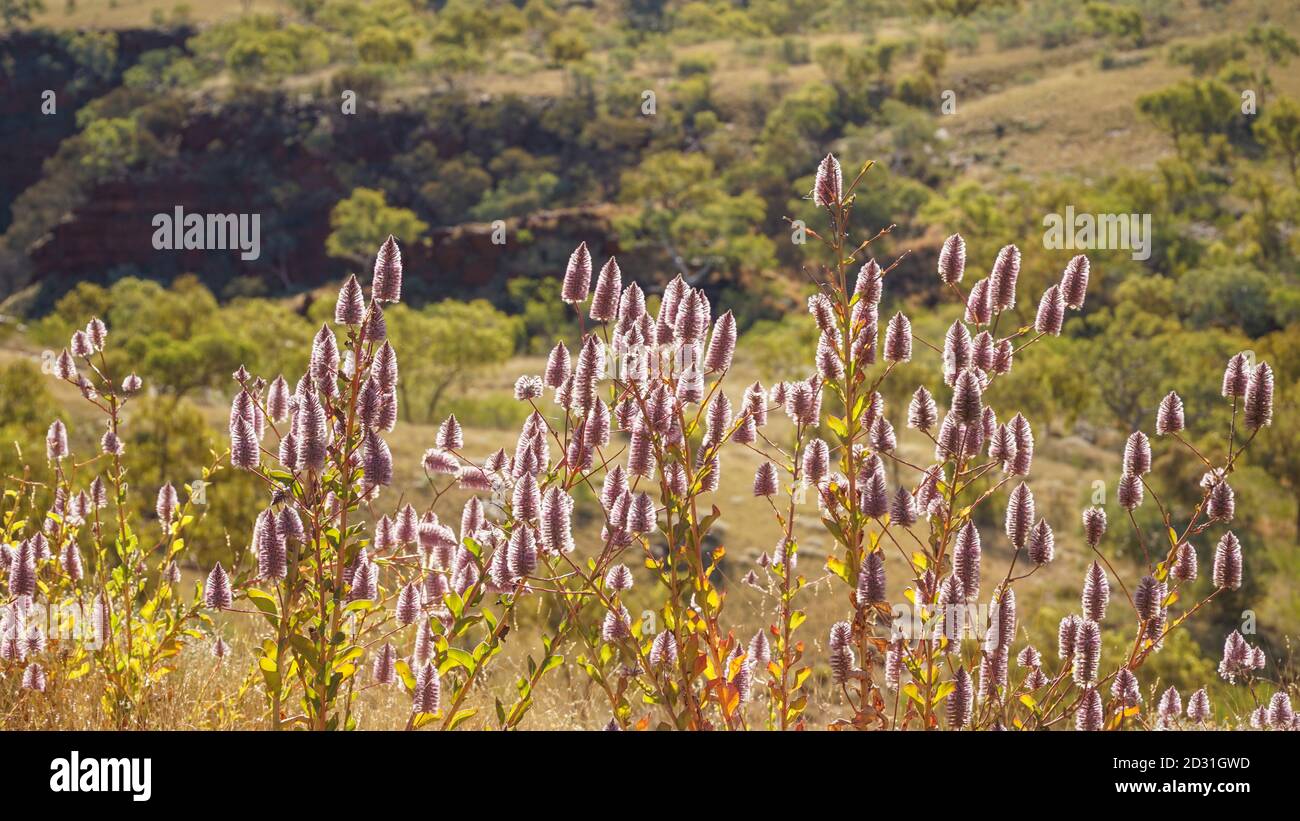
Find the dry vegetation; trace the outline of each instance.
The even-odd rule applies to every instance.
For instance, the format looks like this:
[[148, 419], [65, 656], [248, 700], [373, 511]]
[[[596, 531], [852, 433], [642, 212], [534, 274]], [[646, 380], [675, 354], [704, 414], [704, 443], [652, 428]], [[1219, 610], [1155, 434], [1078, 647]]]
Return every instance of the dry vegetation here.
[[[262, 639], [263, 622], [245, 614], [216, 614], [213, 629], [231, 645], [227, 659], [219, 663], [205, 642], [186, 647], [150, 709], [149, 727], [171, 729], [264, 729], [267, 721], [257, 676], [245, 663]], [[715, 502], [727, 512], [716, 533], [729, 554], [722, 572], [732, 626], [743, 637], [759, 631], [768, 619], [773, 594], [741, 582], [760, 554], [771, 551], [780, 534], [766, 502], [752, 496], [752, 477], [762, 459], [752, 451], [737, 449], [729, 453]], [[813, 727], [823, 726], [846, 709], [841, 687], [833, 683], [826, 661], [825, 635], [848, 607], [842, 586], [822, 566], [834, 542], [816, 520], [817, 502], [809, 495], [797, 525], [801, 562], [810, 584], [801, 606], [809, 615], [804, 629], [813, 666], [806, 717]], [[1053, 522], [1073, 522], [1091, 490], [1092, 478], [1118, 474], [1117, 438], [1100, 448], [1077, 438], [1040, 437], [1034, 463], [1034, 489], [1042, 515]], [[1074, 599], [1089, 557], [1077, 548], [1078, 536], [1062, 532], [1058, 559], [1042, 571], [1020, 597], [1026, 639], [1037, 646], [1051, 646], [1064, 600]], [[529, 729], [599, 729], [609, 721], [609, 708], [601, 693], [582, 670], [566, 664], [545, 680], [522, 727]], [[517, 626], [465, 705], [491, 717], [494, 699], [507, 699], [539, 643], [548, 609], [540, 598], [516, 611]], [[114, 723], [96, 707], [101, 689], [96, 681], [84, 679], [61, 692], [60, 704], [30, 698], [8, 717], [7, 724], [35, 729], [111, 729]], [[429, 485], [419, 465], [421, 456], [434, 440], [439, 426], [402, 422], [388, 438], [395, 464], [391, 498], [417, 500], [429, 496]], [[378, 688], [361, 693], [356, 711], [363, 729], [400, 727], [410, 714], [410, 697], [396, 688]], [[470, 390], [477, 395], [510, 396], [515, 374], [541, 374], [545, 359], [518, 356], [495, 373], [484, 374]], [[513, 437], [513, 431], [465, 426], [465, 455], [482, 459]], [[95, 425], [95, 415], [71, 386], [51, 379], [51, 389], [60, 404], [73, 413], [69, 428]], [[765, 378], [769, 372], [747, 354], [743, 340], [727, 381], [740, 386]], [[927, 463], [934, 444], [921, 434], [899, 427], [900, 456], [915, 463]], [[627, 607], [635, 614], [656, 605], [652, 574], [633, 564], [637, 580]], [[574, 540], [581, 546], [599, 544], [601, 523], [590, 511], [575, 520]], [[452, 490], [433, 508], [443, 520], [456, 521], [468, 494]], [[200, 404], [214, 429], [223, 429], [229, 411], [222, 399], [213, 395]], [[984, 559], [992, 569], [1005, 568], [1012, 551], [1001, 541], [989, 544]], [[768, 434], [776, 441], [788, 440], [792, 426], [784, 416], [774, 413]], [[23, 358], [39, 361], [40, 351], [12, 347], [0, 352], [0, 362]], [[185, 563], [183, 589], [201, 583], [208, 568]], [[908, 582], [897, 573], [890, 578], [890, 600], [900, 600]], [[1132, 575], [1138, 566], [1124, 559], [1115, 559], [1118, 570]], [[230, 542], [248, 541], [248, 532], [229, 532]], [[899, 369], [900, 380], [913, 379], [906, 364]], [[521, 406], [517, 422], [528, 414]]]

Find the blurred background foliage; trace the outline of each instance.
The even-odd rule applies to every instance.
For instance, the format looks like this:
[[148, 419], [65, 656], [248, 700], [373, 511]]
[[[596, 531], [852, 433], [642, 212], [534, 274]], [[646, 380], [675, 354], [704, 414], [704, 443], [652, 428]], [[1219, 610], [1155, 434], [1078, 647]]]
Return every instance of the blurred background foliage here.
[[[655, 303], [662, 284], [680, 271], [737, 314], [743, 331], [738, 368], [766, 382], [805, 376], [817, 337], [803, 307], [819, 257], [815, 238], [801, 245], [788, 219], [813, 219], [805, 199], [817, 159], [833, 149], [851, 177], [865, 160], [877, 161], [859, 192], [855, 217], [866, 232], [896, 226], [874, 246], [882, 263], [903, 257], [889, 277], [882, 317], [904, 309], [922, 337], [938, 341], [959, 310], [941, 301], [933, 266], [943, 236], [961, 231], [975, 278], [1008, 241], [1022, 248], [1020, 324], [1072, 253], [1040, 243], [1048, 213], [1152, 214], [1151, 258], [1135, 261], [1127, 250], [1093, 250], [1088, 309], [996, 386], [995, 405], [1024, 410], [1052, 456], [1059, 531], [1119, 475], [1114, 457], [1129, 430], [1150, 427], [1159, 397], [1177, 388], [1197, 447], [1221, 448], [1229, 414], [1217, 391], [1223, 363], [1241, 349], [1275, 366], [1280, 421], [1260, 435], [1236, 484], [1249, 581], [1154, 659], [1158, 677], [1193, 687], [1210, 680], [1224, 633], [1255, 609], [1270, 658], [1285, 662], [1300, 630], [1300, 435], [1294, 422], [1300, 401], [1300, 73], [1300, 8], [1258, 0], [928, 0], [439, 0], [257, 0], [187, 4], [158, 0], [0, 0], [0, 73], [9, 87], [0, 138], [14, 157], [0, 176], [0, 296], [5, 296], [0, 357], [0, 465], [7, 475], [41, 474], [44, 428], [62, 414], [84, 450], [96, 440], [41, 372], [42, 358], [94, 314], [110, 323], [114, 372], [138, 371], [151, 391], [134, 409], [128, 451], [134, 482], [184, 481], [220, 447], [233, 370], [298, 379], [314, 329], [332, 314], [333, 292], [346, 273], [367, 274], [376, 246], [391, 232], [404, 242], [410, 300], [386, 316], [403, 364], [399, 413], [416, 440], [450, 411], [471, 428], [510, 430], [523, 417], [509, 387], [558, 341], [577, 338], [578, 324], [559, 298], [558, 274], [578, 239], [618, 256]], [[147, 247], [149, 217], [179, 201], [192, 211], [261, 212], [262, 258], [243, 262], [234, 253], [172, 254]], [[192, 541], [212, 556], [245, 538], [260, 491], [228, 473]], [[1168, 504], [1194, 506], [1199, 467], [1157, 441], [1155, 467]], [[1077, 602], [1077, 578], [1065, 578], [1029, 620], [1041, 641]], [[932, 366], [916, 361], [902, 382], [937, 381]], [[911, 387], [892, 381], [891, 414], [903, 407]], [[38, 114], [42, 89], [56, 90], [57, 111]], [[500, 248], [488, 238], [499, 220], [509, 238]], [[1158, 526], [1150, 505], [1137, 517], [1144, 530]]]

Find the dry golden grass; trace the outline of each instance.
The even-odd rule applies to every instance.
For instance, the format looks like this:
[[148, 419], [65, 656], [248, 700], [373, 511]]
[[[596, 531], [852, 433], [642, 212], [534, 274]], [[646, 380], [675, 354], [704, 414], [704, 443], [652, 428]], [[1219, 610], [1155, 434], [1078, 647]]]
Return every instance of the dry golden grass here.
[[166, 21], [172, 21], [177, 7], [186, 7], [185, 19], [195, 23], [208, 23], [237, 16], [243, 13], [269, 13], [287, 11], [289, 4], [280, 0], [76, 0], [70, 6], [67, 0], [45, 0], [46, 10], [34, 18], [34, 25], [58, 28], [127, 29], [153, 26], [155, 14], [161, 14]]
[[[960, 156], [973, 162], [970, 174], [977, 179], [994, 179], [1008, 171], [1034, 176], [1070, 173], [1092, 178], [1123, 168], [1147, 168], [1174, 151], [1170, 139], [1136, 111], [1137, 98], [1190, 77], [1187, 66], [1170, 65], [1166, 57], [1172, 45], [1200, 43], [1231, 33], [1242, 33], [1258, 20], [1269, 19], [1293, 32], [1300, 21], [1300, 8], [1258, 3], [1258, 17], [1240, 4], [1226, 10], [1207, 10], [1187, 4], [1168, 39], [1140, 49], [1113, 52], [1121, 66], [1104, 70], [1097, 64], [1101, 46], [1095, 42], [1048, 51], [1028, 46], [997, 52], [986, 41], [978, 54], [952, 59], [945, 74], [956, 86], [968, 81], [987, 90], [970, 99], [959, 99], [955, 115], [939, 118], [939, 125], [947, 129]], [[1280, 65], [1269, 72], [1278, 91], [1291, 97], [1300, 92], [1300, 73]]]

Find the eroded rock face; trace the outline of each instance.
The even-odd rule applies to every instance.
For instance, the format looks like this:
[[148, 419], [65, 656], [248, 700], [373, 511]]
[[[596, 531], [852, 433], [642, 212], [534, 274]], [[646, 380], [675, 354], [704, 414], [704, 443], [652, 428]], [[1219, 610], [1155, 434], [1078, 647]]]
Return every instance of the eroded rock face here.
[[[369, 261], [340, 259], [326, 254], [331, 209], [358, 186], [384, 187], [392, 205], [410, 206], [400, 188], [419, 188], [419, 178], [369, 182], [378, 172], [397, 173], [400, 156], [422, 142], [435, 145], [439, 157], [463, 150], [419, 111], [403, 107], [369, 112], [368, 128], [352, 128], [315, 100], [268, 94], [231, 103], [201, 97], [152, 110], [151, 133], [167, 135], [166, 145], [152, 147], [144, 162], [113, 179], [76, 192], [45, 218], [50, 227], [26, 232], [19, 246], [8, 249], [18, 262], [0, 260], [6, 292], [12, 293], [33, 283], [39, 286], [38, 304], [50, 303], [78, 281], [106, 282], [126, 274], [166, 280], [192, 272], [219, 296], [292, 293], [338, 280], [350, 272], [369, 275]], [[542, 211], [505, 221], [503, 242], [494, 222], [431, 227], [422, 237], [401, 237], [408, 268], [408, 298], [418, 301], [452, 297], [483, 297], [502, 304], [510, 277], [561, 276], [570, 251], [584, 239], [601, 259], [620, 251], [610, 220], [617, 207], [605, 205]], [[259, 253], [256, 259], [242, 259], [239, 250], [156, 249], [154, 215], [173, 213], [178, 208], [185, 214], [259, 214]], [[659, 279], [660, 270], [647, 270], [647, 280]]]
[[507, 279], [519, 276], [560, 276], [574, 247], [585, 239], [594, 256], [602, 260], [621, 251], [609, 220], [615, 209], [609, 205], [538, 212], [520, 219], [504, 221], [505, 244], [494, 244], [495, 226], [490, 223], [473, 223], [433, 230], [426, 247], [412, 250], [417, 255], [426, 254], [427, 264], [422, 275], [417, 269], [418, 289], [428, 288], [432, 297], [447, 287], [459, 293], [492, 297], [494, 293], [504, 289]]
[[[155, 250], [151, 220], [155, 214], [171, 214], [178, 204], [188, 214], [226, 213], [230, 202], [225, 194], [217, 196], [192, 183], [118, 181], [97, 187], [86, 203], [76, 209], [29, 250], [33, 280], [56, 292], [78, 281], [104, 281], [131, 271], [165, 280], [186, 272], [196, 272], [217, 294], [241, 277], [262, 280], [267, 293], [310, 288], [341, 278], [349, 271], [368, 273], [355, 263], [330, 257], [324, 250], [329, 230], [328, 205], [316, 210], [294, 227], [292, 252], [276, 239], [283, 228], [272, 214], [262, 214], [261, 258], [250, 261], [241, 260], [239, 250]], [[423, 237], [404, 242], [408, 298], [419, 301], [451, 297], [484, 297], [497, 302], [505, 293], [505, 282], [512, 277], [561, 276], [570, 251], [584, 239], [601, 260], [620, 251], [610, 220], [612, 206], [594, 206], [540, 212], [504, 222], [505, 243], [493, 242], [497, 227], [490, 223], [473, 223], [432, 229]]]

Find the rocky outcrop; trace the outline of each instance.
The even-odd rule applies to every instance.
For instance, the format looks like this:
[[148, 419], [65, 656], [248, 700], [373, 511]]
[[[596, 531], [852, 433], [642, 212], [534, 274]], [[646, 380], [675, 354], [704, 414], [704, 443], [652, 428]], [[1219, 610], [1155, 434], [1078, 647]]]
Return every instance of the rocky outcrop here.
[[[155, 180], [146, 182], [116, 181], [96, 187], [89, 199], [31, 248], [28, 254], [43, 291], [51, 296], [82, 280], [106, 282], [116, 274], [132, 273], [166, 280], [185, 272], [200, 272], [206, 284], [220, 294], [227, 285], [241, 278], [265, 280], [269, 291], [308, 289], [338, 279], [359, 268], [357, 263], [330, 257], [324, 252], [332, 198], [308, 215], [298, 214], [292, 253], [284, 253], [275, 239], [281, 229], [272, 213], [262, 217], [261, 259], [244, 262], [234, 250], [156, 250], [153, 246], [152, 215], [172, 212], [179, 204], [186, 213], [226, 213], [232, 210], [231, 190], [206, 187], [192, 180]], [[508, 279], [519, 276], [561, 276], [570, 252], [584, 240], [598, 260], [620, 252], [611, 219], [616, 207], [604, 205], [544, 211], [497, 224], [475, 223], [432, 229], [427, 236], [406, 241], [403, 247], [408, 297], [417, 302], [448, 297], [502, 299]], [[624, 266], [629, 274], [654, 281], [654, 273]]]
[[[615, 206], [603, 205], [538, 212], [523, 218], [493, 223], [471, 223], [433, 230], [425, 245], [410, 250], [413, 287], [431, 297], [439, 295], [482, 296], [490, 299], [503, 293], [507, 280], [519, 276], [562, 276], [570, 254], [580, 242], [586, 241], [594, 258], [599, 261], [621, 252], [611, 224]], [[637, 275], [624, 265], [625, 274]]]
[[[53, 155], [61, 141], [76, 131], [76, 109], [120, 84], [123, 72], [137, 61], [142, 53], [150, 50], [181, 46], [193, 32], [185, 27], [171, 30], [147, 29], [116, 30], [117, 50], [115, 64], [104, 75], [97, 75], [80, 70], [66, 48], [66, 34], [39, 29], [10, 32], [0, 39], [0, 143], [4, 148], [4, 162], [0, 163], [0, 234], [11, 222], [10, 207], [16, 197], [40, 178], [44, 160]], [[54, 91], [55, 111], [46, 114], [41, 107], [45, 91]]]

